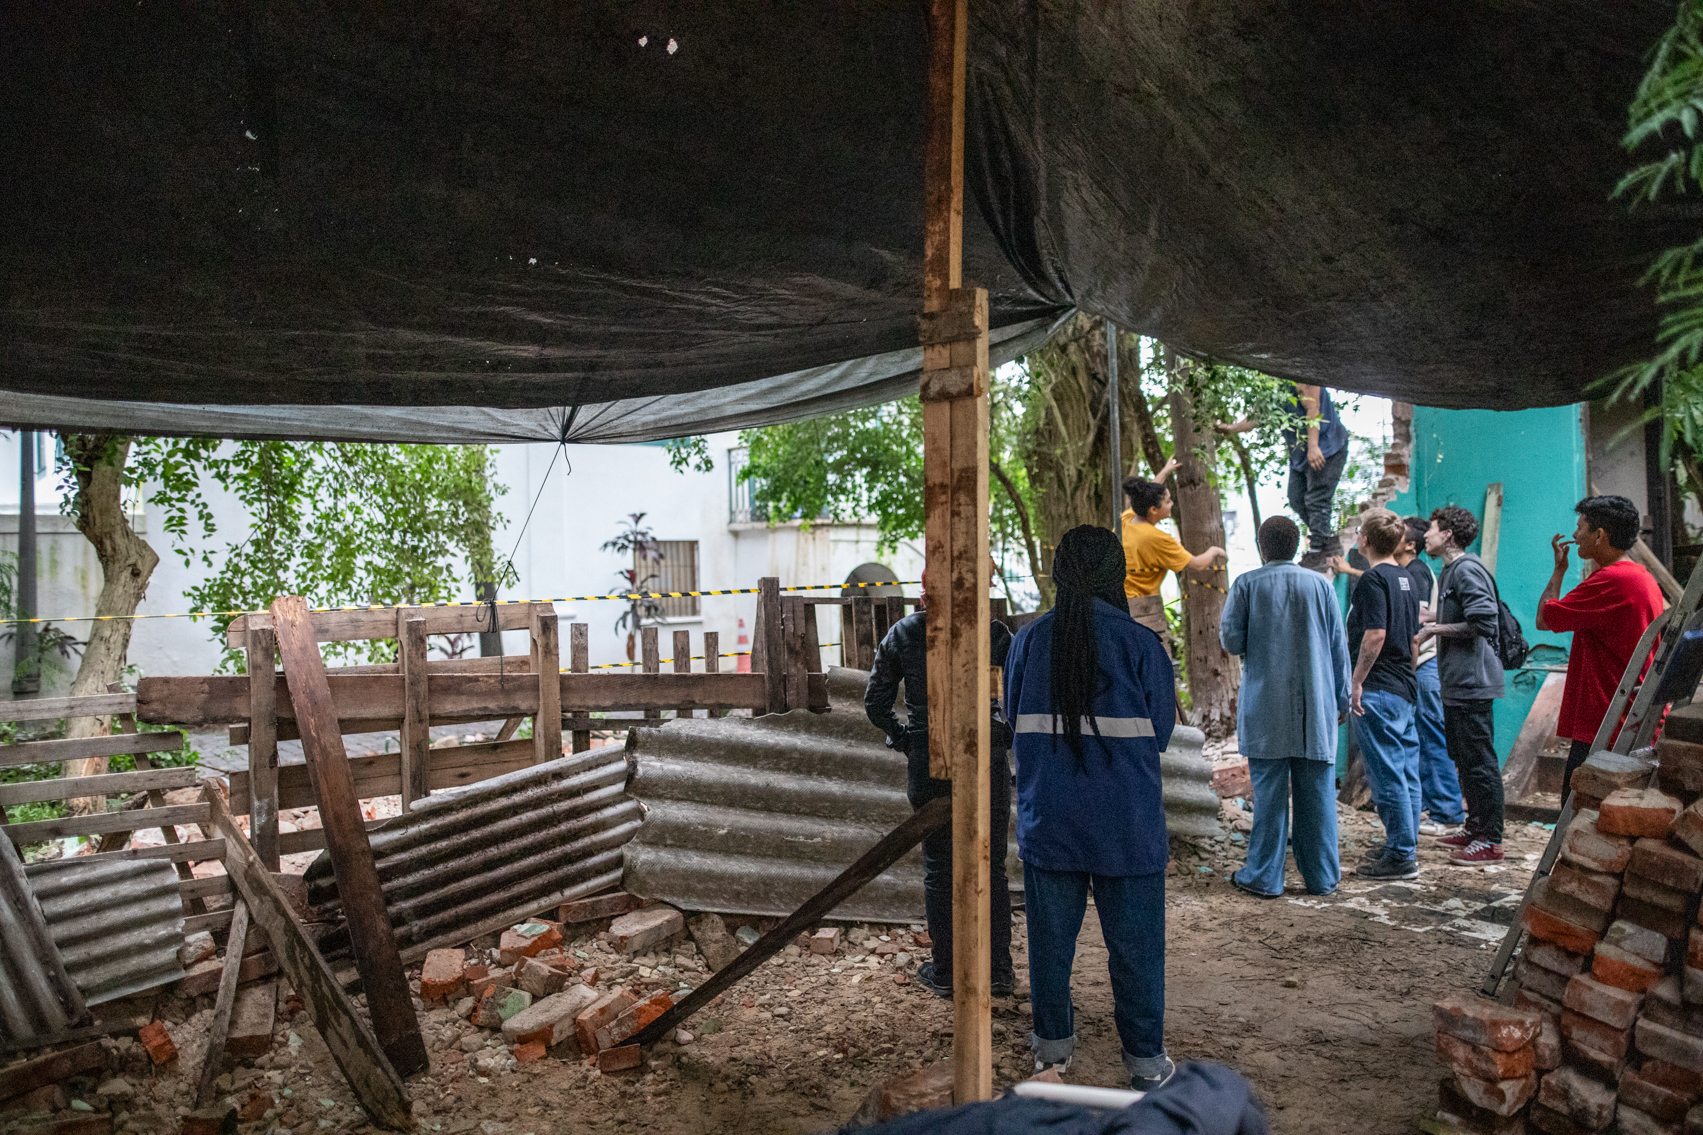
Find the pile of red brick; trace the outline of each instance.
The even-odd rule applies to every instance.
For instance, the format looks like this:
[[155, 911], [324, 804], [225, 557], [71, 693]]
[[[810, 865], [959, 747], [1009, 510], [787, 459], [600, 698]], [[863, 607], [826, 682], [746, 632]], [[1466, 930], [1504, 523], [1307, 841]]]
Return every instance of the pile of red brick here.
[[1672, 719], [1654, 760], [1608, 753], [1594, 754], [1573, 778], [1577, 814], [1566, 829], [1554, 872], [1535, 887], [1524, 915], [1529, 938], [1514, 968], [1511, 1005], [1459, 993], [1436, 1005], [1437, 1053], [1451, 1072], [1443, 1086], [1439, 1119], [1444, 1131], [1502, 1135], [1533, 1130], [1558, 1135], [1616, 1130], [1624, 1135], [1703, 1135], [1703, 927], [1698, 922], [1703, 870], [1703, 719], [1682, 711]]

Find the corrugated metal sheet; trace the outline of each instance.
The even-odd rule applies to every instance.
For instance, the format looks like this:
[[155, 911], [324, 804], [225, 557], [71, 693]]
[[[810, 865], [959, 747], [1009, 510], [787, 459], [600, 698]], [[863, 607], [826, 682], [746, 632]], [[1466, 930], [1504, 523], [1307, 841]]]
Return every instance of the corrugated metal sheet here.
[[46, 918], [49, 931], [76, 986], [91, 1007], [172, 982], [185, 976], [178, 958], [184, 935], [184, 912], [176, 869], [166, 860], [86, 859], [75, 858], [30, 864], [25, 872]]
[[41, 908], [29, 888], [20, 859], [10, 840], [0, 833], [0, 1038], [22, 1046], [52, 1036], [86, 1017], [86, 1007], [52, 943]]
[[[432, 794], [407, 815], [391, 820], [369, 834], [388, 911], [404, 951], [430, 942], [462, 940], [495, 918], [511, 914], [515, 920], [559, 902], [617, 885], [621, 876], [622, 848], [640, 826], [640, 804], [625, 793], [627, 761], [620, 747], [606, 747], [523, 769], [458, 789]], [[335, 882], [328, 856], [321, 854], [307, 871], [310, 903], [328, 915], [336, 907]], [[328, 938], [321, 946], [329, 955], [346, 950], [346, 940]]]
[[[758, 718], [690, 719], [629, 733], [628, 745], [634, 768], [630, 789], [645, 805], [645, 823], [627, 852], [624, 887], [632, 893], [696, 910], [773, 915], [788, 914], [912, 812], [905, 795], [905, 757], [888, 749], [862, 711], [863, 672], [835, 668], [828, 676], [831, 713], [801, 711]], [[1218, 804], [1201, 751], [1201, 732], [1181, 727], [1163, 761], [1167, 813], [1175, 836], [1218, 835]], [[920, 852], [914, 852], [838, 908], [838, 918], [912, 921], [922, 917]], [[1021, 896], [1021, 870], [1012, 841], [1007, 858], [1014, 898]]]

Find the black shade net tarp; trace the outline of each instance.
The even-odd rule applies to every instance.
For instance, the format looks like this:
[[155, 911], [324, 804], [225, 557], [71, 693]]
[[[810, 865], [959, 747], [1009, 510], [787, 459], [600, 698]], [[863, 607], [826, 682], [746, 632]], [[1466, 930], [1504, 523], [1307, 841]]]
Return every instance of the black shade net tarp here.
[[[892, 398], [915, 388], [921, 279], [925, 10], [918, 0], [883, 2], [381, 3], [65, 4], [26, 0], [0, 11], [0, 170], [7, 216], [0, 244], [0, 422], [152, 432], [445, 441], [634, 441], [771, 422]], [[1650, 49], [1673, 15], [1672, 3], [1495, 0], [971, 1], [964, 279], [990, 290], [996, 361], [1030, 351], [1073, 308], [1104, 316], [1186, 350], [1340, 388], [1437, 405], [1509, 408], [1580, 400], [1606, 372], [1651, 350], [1656, 310], [1636, 281], [1657, 250], [1695, 235], [1682, 219], [1609, 200], [1629, 161], [1617, 142]]]

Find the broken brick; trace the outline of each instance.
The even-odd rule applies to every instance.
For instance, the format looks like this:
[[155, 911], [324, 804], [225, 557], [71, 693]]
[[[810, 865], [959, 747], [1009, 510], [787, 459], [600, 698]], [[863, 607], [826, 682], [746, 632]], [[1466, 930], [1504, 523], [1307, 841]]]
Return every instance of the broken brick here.
[[617, 952], [630, 955], [640, 953], [673, 941], [684, 933], [685, 926], [683, 914], [673, 907], [659, 905], [621, 915], [612, 922], [609, 931], [611, 947]]
[[594, 1035], [599, 1050], [621, 1046], [673, 1007], [673, 998], [667, 991], [658, 991], [624, 1009], [619, 1015], [597, 1030]]
[[951, 1107], [953, 1103], [954, 1074], [951, 1060], [941, 1060], [878, 1085], [873, 1089], [853, 1118], [853, 1124], [868, 1125], [883, 1122], [921, 1111]]
[[1526, 1135], [1523, 1121], [1519, 1115], [1507, 1117], [1499, 1116], [1475, 1105], [1464, 1095], [1453, 1077], [1445, 1077], [1439, 1082], [1437, 1122], [1445, 1135]]
[[505, 1038], [513, 1045], [537, 1041], [551, 1048], [574, 1038], [576, 1016], [600, 999], [597, 991], [588, 986], [578, 984], [539, 1000], [502, 1022], [501, 1027]]
[[615, 893], [574, 900], [561, 904], [558, 909], [558, 921], [563, 924], [574, 925], [616, 917], [637, 909], [643, 905], [643, 900], [624, 892]]
[[687, 919], [688, 930], [702, 957], [712, 971], [720, 970], [730, 963], [740, 954], [742, 949], [737, 940], [727, 928], [724, 919], [717, 913], [698, 913]]
[[1641, 1079], [1694, 1100], [1703, 1097], [1703, 1073], [1683, 1068], [1658, 1059], [1645, 1057], [1638, 1070]]
[[1561, 1017], [1560, 1028], [1564, 1041], [1564, 1050], [1573, 1060], [1585, 1063], [1607, 1075], [1610, 1079], [1617, 1078], [1624, 1068], [1631, 1048], [1633, 1033], [1630, 1029], [1618, 1029], [1571, 1010], [1564, 1010]]
[[230, 1057], [252, 1059], [265, 1055], [272, 1048], [277, 996], [276, 989], [272, 984], [245, 987], [239, 991], [232, 1008], [227, 1034], [225, 1052]]
[[253, 1091], [238, 1109], [237, 1116], [239, 1123], [250, 1123], [260, 1121], [275, 1105], [275, 1099], [271, 1094], [259, 1091]]
[[1558, 1025], [1558, 1019], [1545, 1014], [1536, 1038], [1533, 1043], [1534, 1063], [1538, 1069], [1546, 1071], [1553, 1070], [1561, 1065], [1562, 1057], [1561, 1037]]
[[1694, 1072], [1703, 1072], [1703, 1037], [1695, 1036], [1655, 1023], [1646, 1017], [1637, 1022], [1635, 1033], [1637, 1049], [1640, 1053]]
[[1684, 939], [1689, 929], [1690, 924], [1685, 912], [1667, 909], [1642, 900], [1626, 892], [1625, 888], [1616, 909], [1617, 915], [1645, 926], [1670, 939]]
[[1543, 1106], [1562, 1115], [1590, 1131], [1602, 1131], [1612, 1122], [1616, 1097], [1615, 1088], [1573, 1067], [1564, 1067], [1545, 1076], [1539, 1088], [1538, 1099]]
[[1211, 775], [1210, 783], [1217, 796], [1224, 800], [1242, 797], [1249, 800], [1253, 798], [1251, 783], [1251, 771], [1246, 759], [1232, 764], [1228, 764], [1215, 769]]
[[1514, 1051], [1531, 1043], [1541, 1023], [1541, 1017], [1536, 1013], [1515, 1009], [1470, 993], [1451, 993], [1433, 1004], [1434, 1027], [1439, 1032], [1479, 1046], [1506, 1052]]
[[1558, 1021], [1563, 1009], [1559, 1001], [1536, 994], [1528, 990], [1516, 990], [1511, 1004], [1514, 1008], [1538, 1014], [1543, 1017], [1554, 1019]]
[[532, 1002], [531, 995], [520, 989], [487, 983], [478, 994], [470, 1020], [476, 1026], [493, 1029], [500, 1028], [503, 1023], [530, 1006]]
[[162, 1066], [174, 1060], [178, 1055], [176, 1046], [162, 1022], [155, 1020], [148, 1023], [138, 1030], [137, 1038], [147, 1052], [154, 1066]]
[[1669, 939], [1658, 932], [1621, 918], [1611, 925], [1603, 940], [1609, 944], [1659, 966], [1664, 965], [1669, 951]]
[[811, 936], [809, 942], [809, 949], [812, 953], [822, 955], [831, 955], [837, 952], [841, 935], [840, 928], [819, 928]]
[[463, 996], [467, 987], [465, 975], [467, 970], [465, 950], [457, 948], [444, 948], [430, 950], [423, 961], [419, 989], [421, 1000], [430, 1003], [448, 1003]]
[[1674, 824], [1673, 836], [1699, 855], [1703, 853], [1703, 801], [1695, 801], [1682, 812]]
[[1703, 888], [1703, 859], [1666, 841], [1643, 839], [1636, 842], [1627, 870], [1629, 874], [1646, 878], [1663, 886], [1688, 894], [1694, 893]]
[[1510, 1116], [1519, 1111], [1533, 1096], [1537, 1089], [1537, 1079], [1534, 1074], [1521, 1077], [1495, 1081], [1484, 1080], [1468, 1076], [1456, 1076], [1456, 1086], [1466, 1098], [1476, 1106], [1499, 1116]]
[[1703, 1007], [1688, 1004], [1685, 1000], [1682, 981], [1678, 976], [1669, 975], [1652, 987], [1646, 997], [1643, 1016], [1661, 1025], [1682, 1032], [1703, 1034]]
[[1658, 761], [1658, 782], [1665, 790], [1677, 795], [1694, 797], [1703, 793], [1703, 745], [1664, 737], [1656, 746]]
[[236, 1109], [228, 1103], [200, 1109], [183, 1116], [180, 1127], [181, 1135], [233, 1135], [237, 1130], [237, 1118]]
[[[1601, 937], [1613, 920], [1612, 912], [1582, 902], [1564, 893], [1556, 887], [1553, 877], [1546, 877], [1535, 883], [1531, 889], [1529, 909], [1534, 906], [1575, 925], [1588, 929], [1596, 939]], [[1563, 942], [1556, 944], [1572, 949]], [[1588, 952], [1580, 948], [1577, 952]]]
[[566, 986], [569, 974], [537, 957], [525, 958], [517, 968], [517, 986], [535, 998], [544, 998], [559, 992]]
[[1448, 1034], [1438, 1033], [1435, 1038], [1436, 1054], [1447, 1066], [1459, 1074], [1493, 1081], [1519, 1078], [1531, 1075], [1535, 1067], [1535, 1052], [1530, 1044], [1511, 1051], [1500, 1051], [1471, 1044]]
[[1680, 1124], [1662, 1121], [1632, 1106], [1623, 1100], [1617, 1105], [1615, 1131], [1620, 1135], [1682, 1135]]
[[1645, 993], [1663, 977], [1663, 971], [1658, 965], [1604, 942], [1597, 945], [1592, 958], [1592, 977], [1604, 984], [1639, 994]]
[[1519, 955], [1530, 964], [1568, 978], [1584, 970], [1587, 959], [1585, 955], [1566, 950], [1550, 942], [1530, 938]]
[[511, 1053], [516, 1063], [522, 1065], [532, 1063], [544, 1058], [547, 1053], [547, 1047], [542, 1041], [527, 1041], [514, 1046]]
[[592, 1053], [597, 1051], [597, 1032], [638, 1001], [626, 988], [620, 988], [605, 995], [578, 1013], [575, 1018], [574, 1029], [582, 1052]]
[[[222, 959], [208, 959], [188, 968], [185, 977], [179, 980], [175, 988], [178, 995], [192, 997], [215, 994], [221, 982], [224, 964]], [[254, 982], [277, 973], [280, 967], [270, 950], [245, 956], [238, 965], [238, 985]]]
[[1538, 967], [1521, 958], [1516, 962], [1514, 970], [1515, 978], [1521, 989], [1558, 1001], [1564, 997], [1566, 987], [1571, 978]]
[[1679, 800], [1656, 789], [1620, 788], [1603, 799], [1597, 822], [1598, 829], [1602, 834], [1665, 839], [1671, 832], [1683, 805]]
[[1625, 789], [1640, 790], [1648, 787], [1656, 766], [1646, 759], [1616, 753], [1609, 750], [1600, 750], [1589, 755], [1579, 768], [1575, 770], [1570, 782], [1573, 791], [1588, 796], [1605, 798], [1617, 791]]
[[1593, 811], [1579, 811], [1569, 825], [1560, 852], [1560, 859], [1582, 869], [1617, 875], [1624, 870], [1630, 859], [1632, 840], [1602, 834], [1597, 827], [1598, 814]]
[[1550, 942], [1564, 949], [1581, 954], [1590, 952], [1598, 940], [1598, 933], [1587, 926], [1577, 924], [1550, 912], [1534, 903], [1528, 903], [1523, 913], [1523, 921], [1528, 931], [1535, 938]]
[[1629, 1029], [1636, 1020], [1643, 1001], [1643, 995], [1601, 982], [1588, 975], [1580, 974], [1570, 979], [1562, 1001], [1565, 1008], [1576, 1011], [1617, 1029]]
[[599, 1051], [597, 1059], [600, 1071], [604, 1073], [612, 1073], [631, 1070], [639, 1068], [643, 1062], [642, 1048], [638, 1045], [628, 1045]]
[[1623, 890], [1628, 898], [1683, 915], [1692, 897], [1689, 892], [1679, 891], [1648, 878], [1629, 873], [1624, 877]]
[[1645, 1077], [1639, 1069], [1629, 1069], [1620, 1076], [1619, 1095], [1621, 1102], [1656, 1118], [1670, 1122], [1682, 1121], [1694, 1098]]
[[1550, 890], [1577, 901], [1594, 910], [1606, 913], [1612, 912], [1621, 887], [1621, 876], [1584, 870], [1566, 863], [1558, 863], [1549, 877]]
[[520, 961], [561, 945], [564, 939], [560, 925], [547, 920], [533, 919], [515, 925], [503, 931], [499, 943], [499, 961], [504, 965], [513, 965]]

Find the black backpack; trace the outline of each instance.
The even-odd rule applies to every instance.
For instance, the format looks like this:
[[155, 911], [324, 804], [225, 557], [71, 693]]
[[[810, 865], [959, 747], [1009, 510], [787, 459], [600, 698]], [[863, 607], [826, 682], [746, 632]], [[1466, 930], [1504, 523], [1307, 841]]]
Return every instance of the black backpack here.
[[1531, 649], [1524, 636], [1521, 624], [1500, 596], [1494, 576], [1486, 570], [1491, 577], [1493, 593], [1497, 604], [1497, 635], [1491, 646], [1505, 671], [1517, 670], [1524, 666]]

